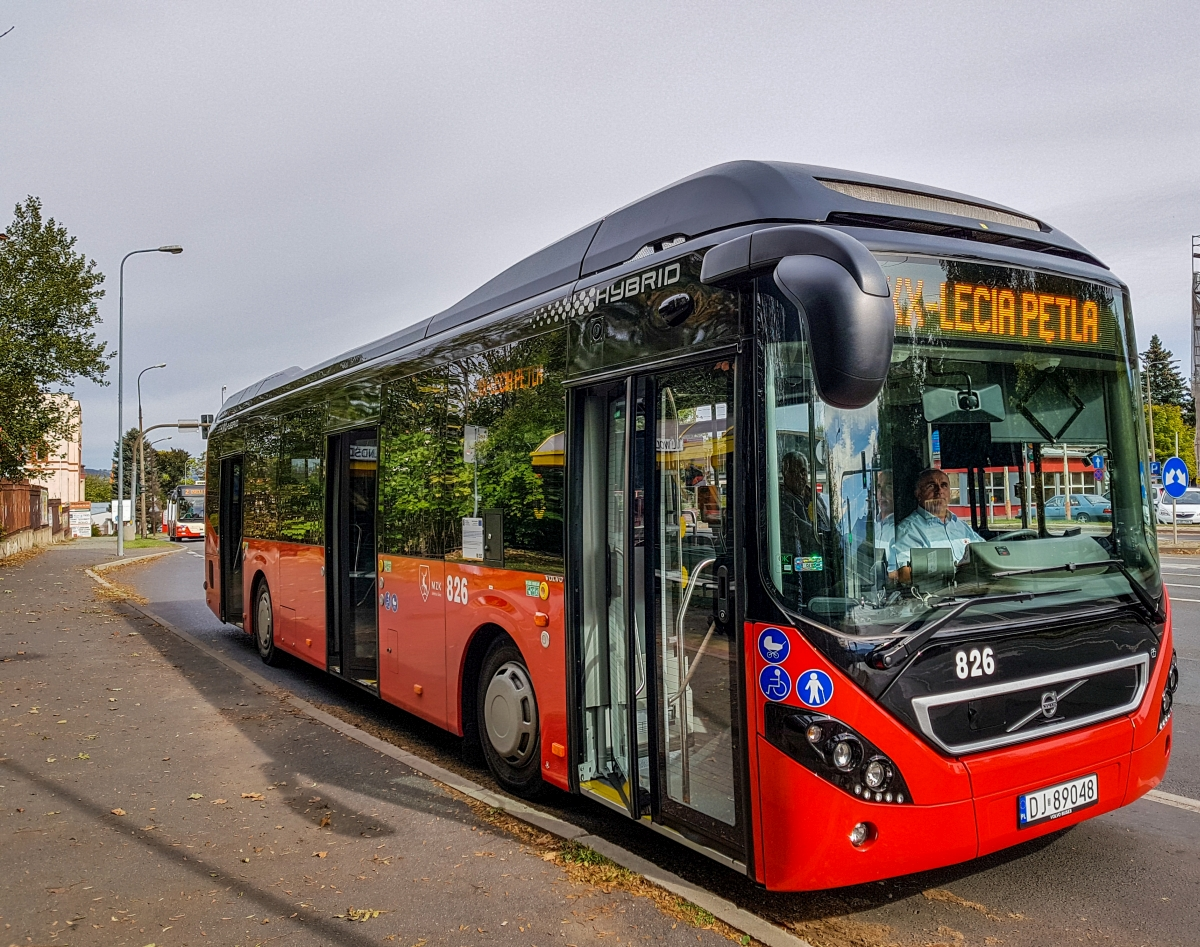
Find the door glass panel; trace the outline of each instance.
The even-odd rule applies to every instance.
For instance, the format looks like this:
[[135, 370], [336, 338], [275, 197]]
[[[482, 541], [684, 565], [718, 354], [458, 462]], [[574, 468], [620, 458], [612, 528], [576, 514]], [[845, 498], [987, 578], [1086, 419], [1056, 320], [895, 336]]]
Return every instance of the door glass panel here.
[[716, 619], [718, 575], [732, 576], [733, 564], [730, 507], [734, 439], [733, 375], [728, 362], [700, 369], [693, 368], [658, 376], [656, 463], [658, 503], [658, 557], [655, 575], [661, 681], [661, 726], [664, 739], [667, 798], [729, 825], [736, 824], [733, 733], [736, 656], [732, 621], [723, 626]]
[[364, 429], [333, 436], [330, 457], [337, 457], [338, 476], [333, 482], [334, 497], [331, 505], [335, 511], [333, 564], [336, 571], [336, 601], [341, 655], [338, 672], [368, 687], [378, 687], [378, 638], [376, 584], [376, 528], [375, 523], [378, 465], [378, 437], [375, 429]]
[[626, 616], [626, 492], [625, 469], [627, 413], [623, 386], [620, 392], [586, 393], [582, 399], [583, 432], [582, 489], [583, 548], [581, 585], [583, 610], [582, 635], [584, 734], [584, 759], [580, 766], [580, 787], [624, 807], [629, 808], [629, 763]]

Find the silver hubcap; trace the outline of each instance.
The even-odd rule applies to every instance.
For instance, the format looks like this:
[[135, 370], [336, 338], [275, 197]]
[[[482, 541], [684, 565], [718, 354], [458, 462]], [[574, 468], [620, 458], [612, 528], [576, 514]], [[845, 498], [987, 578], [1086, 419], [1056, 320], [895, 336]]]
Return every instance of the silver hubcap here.
[[266, 652], [272, 645], [272, 613], [269, 595], [262, 594], [258, 597], [255, 626], [260, 650]]
[[511, 764], [519, 766], [527, 762], [534, 752], [538, 726], [536, 706], [532, 686], [525, 668], [517, 662], [508, 662], [498, 669], [488, 686], [485, 697], [484, 716], [488, 739], [498, 755]]

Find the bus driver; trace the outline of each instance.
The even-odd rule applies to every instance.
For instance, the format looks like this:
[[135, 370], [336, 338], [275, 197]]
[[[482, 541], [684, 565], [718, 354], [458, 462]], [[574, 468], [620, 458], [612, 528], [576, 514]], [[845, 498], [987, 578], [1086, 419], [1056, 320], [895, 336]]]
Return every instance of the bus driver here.
[[959, 519], [948, 507], [950, 491], [949, 476], [938, 468], [925, 468], [918, 476], [914, 492], [918, 503], [917, 509], [903, 520], [897, 528], [893, 549], [894, 560], [899, 568], [899, 580], [906, 584], [911, 582], [910, 548], [950, 548], [956, 566], [963, 561], [968, 543], [984, 541], [970, 526]]

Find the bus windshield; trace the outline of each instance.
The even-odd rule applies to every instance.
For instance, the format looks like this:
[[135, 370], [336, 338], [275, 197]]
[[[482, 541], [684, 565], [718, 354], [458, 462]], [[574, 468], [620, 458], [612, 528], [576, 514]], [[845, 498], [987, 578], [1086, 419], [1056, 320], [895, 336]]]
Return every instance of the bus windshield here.
[[1033, 617], [1033, 613], [1077, 611], [1100, 604], [1161, 597], [1143, 415], [1127, 300], [1113, 287], [1030, 270], [969, 262], [880, 255], [896, 312], [896, 337], [889, 374], [882, 394], [867, 407], [848, 411], [823, 403], [814, 382], [803, 321], [770, 280], [760, 280], [756, 296], [765, 473], [765, 570], [787, 607], [843, 634], [885, 635], [963, 599], [1034, 591], [1035, 596], [958, 610], [949, 627]]
[[195, 522], [204, 520], [204, 496], [180, 496], [177, 501], [177, 520], [183, 522]]

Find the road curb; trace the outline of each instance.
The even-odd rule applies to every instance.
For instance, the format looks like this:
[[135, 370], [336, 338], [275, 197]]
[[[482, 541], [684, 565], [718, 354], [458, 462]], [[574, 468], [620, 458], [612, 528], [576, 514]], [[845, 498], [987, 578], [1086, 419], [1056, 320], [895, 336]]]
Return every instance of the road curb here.
[[[692, 884], [647, 860], [573, 824], [496, 793], [462, 776], [380, 739], [312, 705], [230, 658], [146, 608], [126, 599], [124, 604], [257, 686], [271, 693], [283, 695], [286, 702], [302, 713], [363, 745], [398, 761], [427, 777], [565, 841], [573, 841], [591, 848], [623, 868], [642, 876], [648, 881], [690, 902], [729, 926], [770, 947], [812, 947], [809, 942], [711, 892]], [[95, 566], [84, 571], [102, 586], [113, 587], [97, 571], [107, 571]], [[156, 558], [178, 551], [168, 550], [132, 560]], [[122, 561], [106, 564], [109, 569], [129, 563]]]

